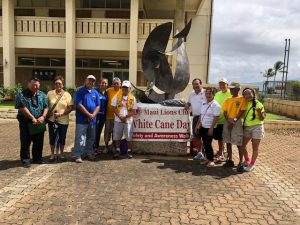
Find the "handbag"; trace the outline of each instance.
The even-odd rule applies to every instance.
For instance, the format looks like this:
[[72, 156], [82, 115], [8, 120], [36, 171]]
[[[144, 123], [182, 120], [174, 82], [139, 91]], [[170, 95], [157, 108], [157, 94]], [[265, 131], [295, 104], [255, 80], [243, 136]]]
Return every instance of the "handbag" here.
[[48, 113], [45, 119], [45, 122], [48, 123], [50, 115], [51, 113], [52, 115], [52, 112], [60, 100], [64, 94], [64, 91], [62, 91], [62, 92], [54, 104], [51, 108], [52, 109], [48, 110]]
[[29, 123], [27, 124], [28, 130], [30, 136], [42, 133], [46, 131], [46, 125], [44, 121], [43, 123], [41, 123], [37, 125], [33, 124], [34, 123]]

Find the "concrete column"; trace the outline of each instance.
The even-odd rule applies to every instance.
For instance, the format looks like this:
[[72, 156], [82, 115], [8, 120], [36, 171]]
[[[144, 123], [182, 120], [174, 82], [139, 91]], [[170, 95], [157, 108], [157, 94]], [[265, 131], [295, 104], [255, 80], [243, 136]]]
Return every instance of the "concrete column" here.
[[185, 0], [176, 0], [176, 6], [174, 22], [174, 33], [176, 33], [176, 30], [180, 31], [184, 28], [185, 24]]
[[[176, 0], [176, 7], [174, 20], [173, 29], [174, 34], [178, 33], [177, 32], [177, 31], [179, 32], [184, 28], [185, 24], [185, 0]], [[176, 66], [176, 62], [177, 58], [176, 55], [173, 55], [172, 60], [172, 70], [173, 74], [175, 74]], [[177, 39], [174, 39], [173, 42], [173, 46], [177, 41]]]
[[14, 1], [8, 0], [2, 0], [2, 20], [3, 50], [3, 70], [4, 86], [6, 87], [10, 87], [15, 85], [15, 47], [14, 26]]
[[76, 44], [76, 39], [75, 35], [76, 29], [75, 23], [76, 19], [75, 6], [75, 0], [65, 0], [65, 8], [66, 14], [65, 12], [66, 18], [65, 16], [66, 24], [66, 53], [65, 57], [66, 67], [65, 65], [66, 73], [65, 78], [66, 82], [65, 83], [66, 87], [75, 87], [75, 72]]
[[129, 79], [135, 86], [137, 83], [137, 54], [138, 34], [138, 14], [139, 4], [139, 0], [131, 0], [130, 17], [130, 37], [129, 50]]

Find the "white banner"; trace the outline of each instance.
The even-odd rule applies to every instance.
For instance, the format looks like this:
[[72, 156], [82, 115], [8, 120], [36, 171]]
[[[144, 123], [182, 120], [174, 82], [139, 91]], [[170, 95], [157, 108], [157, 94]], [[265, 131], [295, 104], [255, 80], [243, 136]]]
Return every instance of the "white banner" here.
[[138, 107], [137, 114], [134, 118], [133, 127], [133, 141], [169, 141], [186, 142], [190, 140], [190, 129], [189, 112], [182, 107], [175, 107], [163, 106], [159, 104], [149, 104], [137, 103]]

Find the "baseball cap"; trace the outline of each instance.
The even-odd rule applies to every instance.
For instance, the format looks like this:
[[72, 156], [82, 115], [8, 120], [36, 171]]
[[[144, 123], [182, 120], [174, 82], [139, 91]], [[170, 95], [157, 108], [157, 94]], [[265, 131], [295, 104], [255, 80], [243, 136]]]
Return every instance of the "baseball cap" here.
[[126, 80], [125, 79], [122, 83], [122, 87], [127, 87], [127, 88], [131, 87], [131, 85], [130, 81]]
[[223, 82], [227, 84], [229, 83], [227, 79], [225, 78], [221, 78], [218, 83]]
[[241, 86], [240, 83], [236, 82], [232, 82], [229, 86], [229, 88], [236, 88], [240, 89]]
[[95, 76], [93, 75], [89, 75], [88, 74], [87, 79], [91, 79], [96, 80]]

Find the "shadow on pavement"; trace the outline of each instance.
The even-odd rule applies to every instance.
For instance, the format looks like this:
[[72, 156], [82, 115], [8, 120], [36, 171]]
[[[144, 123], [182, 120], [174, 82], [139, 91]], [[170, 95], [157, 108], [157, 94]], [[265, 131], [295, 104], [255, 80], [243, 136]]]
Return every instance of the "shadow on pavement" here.
[[175, 171], [175, 173], [192, 173], [192, 175], [197, 176], [211, 176], [216, 178], [214, 179], [223, 179], [234, 175], [238, 175], [237, 171], [230, 168], [225, 168], [219, 165], [216, 166], [212, 168], [209, 168], [203, 165], [200, 165], [199, 161], [190, 160], [174, 159], [146, 159], [141, 161], [143, 163], [160, 163], [164, 165], [160, 165], [156, 167], [159, 169], [171, 169]]
[[13, 168], [22, 167], [21, 161], [19, 160], [1, 160], [0, 163], [0, 171], [3, 170], [5, 170]]

